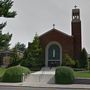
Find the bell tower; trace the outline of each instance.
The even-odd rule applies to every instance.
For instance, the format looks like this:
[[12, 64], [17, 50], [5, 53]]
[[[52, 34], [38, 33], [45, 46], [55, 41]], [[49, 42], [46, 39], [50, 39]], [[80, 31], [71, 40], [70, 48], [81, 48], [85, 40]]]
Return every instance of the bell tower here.
[[74, 58], [78, 60], [80, 59], [80, 54], [82, 47], [82, 43], [81, 39], [82, 41], [81, 34], [81, 26], [80, 13], [80, 9], [77, 8], [77, 6], [75, 6], [75, 9], [72, 9], [72, 17], [71, 26], [72, 30], [73, 42], [73, 46], [74, 50], [73, 48], [74, 52]]

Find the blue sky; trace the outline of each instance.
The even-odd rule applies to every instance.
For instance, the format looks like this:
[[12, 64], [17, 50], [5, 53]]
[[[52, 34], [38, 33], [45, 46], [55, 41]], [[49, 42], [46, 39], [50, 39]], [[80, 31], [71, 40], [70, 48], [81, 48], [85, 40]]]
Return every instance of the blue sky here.
[[14, 18], [12, 19], [8, 19], [0, 18], [1, 19], [0, 22], [7, 21], [7, 26], [4, 28], [3, 33], [4, 33], [8, 32], [13, 34], [13, 36], [11, 42], [11, 46], [14, 46], [17, 42], [21, 42], [27, 45], [29, 41], [30, 42], [31, 42], [36, 32], [40, 35], [49, 30], [52, 29], [52, 25], [54, 24], [56, 25], [56, 29], [60, 30], [68, 34], [71, 34], [71, 28], [72, 10], [74, 7], [74, 5], [77, 5], [81, 12], [82, 30], [82, 41], [83, 47], [85, 47], [90, 54], [90, 40], [89, 42], [90, 34], [89, 36], [90, 32], [90, 14], [90, 0], [14, 0], [14, 4], [12, 10], [16, 10], [18, 15]]

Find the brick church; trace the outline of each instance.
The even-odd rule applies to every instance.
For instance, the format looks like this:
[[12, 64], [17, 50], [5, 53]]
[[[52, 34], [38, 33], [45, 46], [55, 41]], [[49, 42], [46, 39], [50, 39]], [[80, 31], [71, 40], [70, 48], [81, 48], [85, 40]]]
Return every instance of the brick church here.
[[53, 25], [53, 28], [47, 32], [43, 34], [39, 37], [40, 39], [41, 46], [42, 46], [44, 50], [44, 54], [45, 60], [44, 59], [45, 63], [45, 66], [52, 66], [50, 65], [55, 66], [57, 66], [62, 64], [62, 56], [65, 54], [67, 54], [74, 58], [78, 60], [80, 58], [80, 54], [82, 47], [82, 43], [81, 30], [81, 26], [80, 13], [80, 9], [76, 8], [76, 5], [74, 10], [73, 8], [72, 10], [72, 14], [71, 29], [71, 35], [65, 34], [66, 33], [59, 31], [61, 30], [55, 29], [55, 25]]

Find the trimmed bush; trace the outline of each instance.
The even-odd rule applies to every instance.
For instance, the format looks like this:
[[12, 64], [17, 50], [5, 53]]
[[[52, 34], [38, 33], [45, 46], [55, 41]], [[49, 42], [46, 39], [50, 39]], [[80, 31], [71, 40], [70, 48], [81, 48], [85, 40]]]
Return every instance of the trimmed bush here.
[[71, 58], [68, 54], [65, 54], [63, 57], [62, 65], [64, 66], [68, 66], [73, 67], [75, 64], [75, 60]]
[[2, 80], [4, 82], [21, 82], [23, 77], [23, 73], [26, 75], [30, 73], [30, 70], [28, 68], [21, 66], [14, 66], [9, 68], [8, 68], [4, 74]]
[[73, 68], [62, 66], [61, 66], [57, 68], [55, 72], [55, 83], [58, 84], [72, 84], [74, 82], [75, 76], [74, 78], [74, 73], [72, 69]]

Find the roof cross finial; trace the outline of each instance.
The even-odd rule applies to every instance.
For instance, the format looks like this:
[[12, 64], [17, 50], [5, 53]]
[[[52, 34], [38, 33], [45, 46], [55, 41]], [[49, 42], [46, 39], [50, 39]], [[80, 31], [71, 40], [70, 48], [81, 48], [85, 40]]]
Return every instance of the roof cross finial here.
[[76, 4], [75, 7], [74, 5], [75, 9], [77, 8]]
[[55, 24], [53, 24], [53, 29], [55, 29]]

